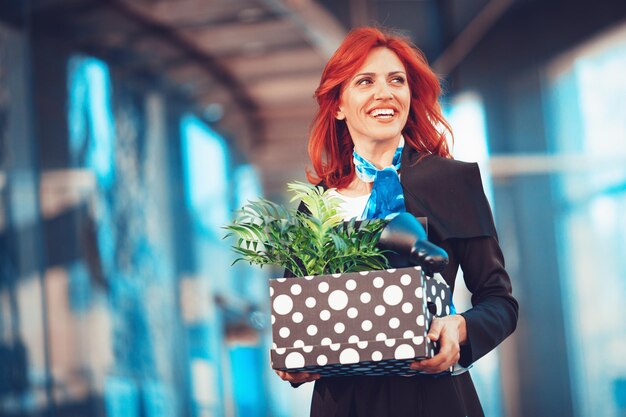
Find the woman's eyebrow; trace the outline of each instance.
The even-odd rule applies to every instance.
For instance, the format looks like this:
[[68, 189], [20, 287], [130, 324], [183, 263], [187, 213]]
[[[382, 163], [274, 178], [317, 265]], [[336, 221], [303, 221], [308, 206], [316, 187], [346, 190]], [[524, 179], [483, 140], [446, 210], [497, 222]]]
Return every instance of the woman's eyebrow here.
[[[359, 73], [354, 76], [353, 79], [358, 77], [361, 76], [374, 76], [377, 74], [373, 72], [366, 72], [364, 73]], [[400, 74], [405, 74], [405, 72], [403, 71], [392, 71], [387, 74], [388, 76]]]

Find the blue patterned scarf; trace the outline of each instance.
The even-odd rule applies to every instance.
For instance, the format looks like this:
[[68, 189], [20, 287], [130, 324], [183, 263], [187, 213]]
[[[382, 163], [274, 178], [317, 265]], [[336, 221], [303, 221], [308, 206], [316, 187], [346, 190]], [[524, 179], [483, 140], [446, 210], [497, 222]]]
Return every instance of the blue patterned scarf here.
[[406, 212], [403, 193], [399, 178], [398, 171], [401, 165], [401, 156], [405, 140], [401, 138], [400, 143], [395, 152], [391, 165], [380, 170], [372, 163], [356, 153], [356, 151], [353, 152], [353, 158], [356, 174], [365, 183], [373, 182], [373, 186], [371, 195], [366, 205], [363, 215], [364, 219], [380, 218], [385, 219], [401, 212]]

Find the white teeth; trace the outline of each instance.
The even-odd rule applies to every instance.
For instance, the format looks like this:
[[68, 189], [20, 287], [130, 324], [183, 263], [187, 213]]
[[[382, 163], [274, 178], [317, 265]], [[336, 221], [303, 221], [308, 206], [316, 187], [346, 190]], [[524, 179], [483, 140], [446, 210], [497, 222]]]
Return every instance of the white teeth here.
[[392, 109], [375, 109], [370, 112], [370, 115], [374, 117], [383, 116], [393, 116], [394, 114], [394, 110]]

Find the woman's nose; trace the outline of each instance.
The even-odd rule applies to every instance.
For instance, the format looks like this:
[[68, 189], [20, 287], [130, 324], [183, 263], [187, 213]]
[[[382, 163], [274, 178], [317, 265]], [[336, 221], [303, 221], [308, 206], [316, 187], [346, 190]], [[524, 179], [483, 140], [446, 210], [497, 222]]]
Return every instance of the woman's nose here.
[[387, 99], [392, 97], [392, 95], [390, 87], [387, 83], [379, 83], [376, 89], [375, 94], [375, 98], [378, 99]]

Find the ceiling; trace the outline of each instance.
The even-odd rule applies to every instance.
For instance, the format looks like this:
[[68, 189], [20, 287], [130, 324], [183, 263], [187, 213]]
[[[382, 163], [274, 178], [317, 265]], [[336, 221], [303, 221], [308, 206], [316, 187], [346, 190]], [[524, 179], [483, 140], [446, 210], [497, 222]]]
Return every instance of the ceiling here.
[[307, 164], [306, 141], [309, 125], [315, 111], [313, 94], [325, 63], [351, 27], [374, 23], [397, 29], [409, 36], [422, 49], [439, 74], [449, 75], [489, 30], [502, 16], [521, 3], [539, 3], [534, 0], [168, 0], [6, 0], [0, 4], [0, 16], [35, 33], [58, 38], [74, 47], [107, 60], [116, 74], [137, 79], [154, 78], [194, 103], [198, 114], [219, 128], [242, 159], [254, 163], [259, 170], [266, 195], [274, 199], [281, 199], [288, 181], [304, 178], [304, 168]]

